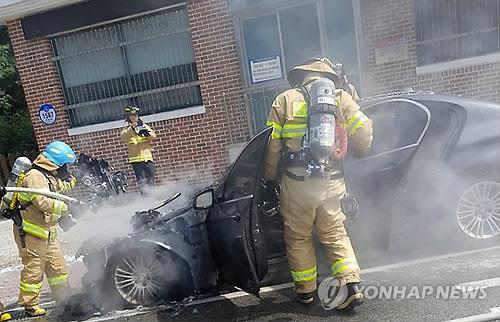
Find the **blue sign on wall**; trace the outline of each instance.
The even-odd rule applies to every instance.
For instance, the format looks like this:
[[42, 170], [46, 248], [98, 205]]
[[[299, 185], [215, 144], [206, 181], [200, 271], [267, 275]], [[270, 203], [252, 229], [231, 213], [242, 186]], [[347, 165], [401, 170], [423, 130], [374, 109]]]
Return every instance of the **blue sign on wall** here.
[[51, 125], [55, 123], [57, 117], [57, 113], [54, 107], [50, 104], [42, 104], [39, 109], [39, 117], [42, 123], [46, 124], [47, 125]]

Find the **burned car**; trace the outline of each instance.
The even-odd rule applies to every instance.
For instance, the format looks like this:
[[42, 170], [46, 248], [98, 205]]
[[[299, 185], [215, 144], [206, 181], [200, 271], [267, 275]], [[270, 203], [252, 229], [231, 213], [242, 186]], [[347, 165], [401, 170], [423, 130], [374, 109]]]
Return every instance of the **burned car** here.
[[[458, 97], [422, 93], [380, 97], [362, 103], [362, 109], [374, 122], [374, 140], [369, 154], [363, 159], [346, 158], [344, 165], [348, 187], [360, 202], [360, 215], [357, 220], [349, 222], [350, 235], [357, 248], [388, 247], [393, 244], [404, 245], [401, 240], [410, 240], [411, 246], [423, 240], [431, 241], [431, 231], [437, 230], [436, 238], [443, 238], [447, 244], [454, 238], [475, 243], [500, 235], [500, 179], [497, 162], [500, 158], [500, 106]], [[201, 190], [192, 197], [192, 203], [166, 211], [160, 206], [136, 213], [132, 221], [135, 231], [128, 236], [100, 244], [93, 240], [86, 242], [80, 252], [88, 269], [82, 281], [102, 306], [150, 305], [166, 300], [176, 300], [190, 295], [220, 292], [222, 285], [230, 285], [258, 296], [260, 286], [281, 282], [288, 271], [283, 234], [283, 223], [277, 205], [270, 206], [262, 201], [263, 161], [270, 132], [268, 128], [256, 136], [248, 143], [220, 182]]]

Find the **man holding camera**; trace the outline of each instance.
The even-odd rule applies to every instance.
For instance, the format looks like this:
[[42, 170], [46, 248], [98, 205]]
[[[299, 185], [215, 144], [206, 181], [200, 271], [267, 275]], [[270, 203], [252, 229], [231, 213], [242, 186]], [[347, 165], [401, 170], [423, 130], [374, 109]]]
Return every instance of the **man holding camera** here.
[[124, 143], [128, 145], [128, 159], [133, 168], [141, 193], [143, 193], [143, 189], [145, 185], [154, 185], [155, 169], [152, 152], [151, 143], [156, 137], [155, 131], [138, 117], [139, 108], [135, 106], [128, 106], [125, 108], [126, 118], [128, 124], [127, 128], [123, 129], [121, 133], [121, 138]]

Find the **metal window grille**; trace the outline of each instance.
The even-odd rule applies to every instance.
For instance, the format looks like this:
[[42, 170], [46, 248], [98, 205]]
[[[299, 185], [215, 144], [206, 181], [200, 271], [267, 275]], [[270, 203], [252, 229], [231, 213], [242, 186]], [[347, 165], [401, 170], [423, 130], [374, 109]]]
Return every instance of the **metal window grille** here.
[[185, 7], [179, 7], [167, 11], [124, 21], [80, 32], [60, 36], [52, 39], [55, 60], [63, 87], [65, 100], [71, 127], [76, 127], [123, 119], [123, 110], [126, 105], [138, 105], [143, 116], [202, 104], [202, 100], [199, 85], [187, 15]]
[[500, 51], [500, 0], [416, 0], [417, 50], [418, 64], [422, 65], [470, 57]]
[[[250, 132], [250, 138], [266, 127], [266, 121], [270, 111], [273, 102], [278, 94], [290, 88], [288, 84], [283, 82], [282, 84], [273, 86], [261, 87], [257, 87], [240, 91], [237, 93], [238, 101], [235, 103], [238, 109], [245, 110], [247, 115], [248, 125]], [[225, 109], [229, 108], [227, 105]]]

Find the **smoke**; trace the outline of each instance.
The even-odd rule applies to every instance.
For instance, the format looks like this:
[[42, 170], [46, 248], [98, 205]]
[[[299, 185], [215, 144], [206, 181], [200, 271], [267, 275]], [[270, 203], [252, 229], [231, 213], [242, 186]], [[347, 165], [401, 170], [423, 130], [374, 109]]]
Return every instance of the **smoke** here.
[[[158, 205], [178, 192], [182, 195], [171, 203], [159, 210], [160, 212], [172, 209], [178, 209], [186, 205], [191, 203], [194, 193], [203, 187], [209, 185], [205, 181], [196, 183], [164, 181], [153, 187], [145, 188], [145, 194], [134, 192], [119, 195], [103, 203], [98, 207], [96, 212], [87, 209], [80, 216], [75, 226], [67, 232], [62, 232], [60, 235], [65, 254], [69, 256], [74, 256], [82, 242], [91, 239], [102, 240], [125, 236], [131, 232], [130, 220], [136, 211], [148, 210]], [[199, 178], [202, 176], [202, 172], [194, 173], [193, 171], [192, 175]]]
[[[423, 140], [415, 150], [410, 148], [373, 158], [346, 174], [354, 193], [361, 203], [359, 219], [347, 221], [350, 236], [362, 268], [381, 265], [413, 258], [467, 250], [485, 246], [499, 242], [497, 238], [481, 240], [471, 238], [461, 231], [457, 219], [457, 208], [461, 195], [474, 184], [484, 181], [494, 182], [498, 180], [498, 171], [492, 172], [484, 158], [479, 159], [476, 154], [481, 152], [481, 146], [477, 145], [476, 150], [461, 154], [459, 159], [454, 159], [456, 166], [450, 165], [450, 156], [457, 155], [454, 149], [447, 150], [448, 145], [457, 134], [453, 130], [458, 128], [456, 121], [451, 115], [443, 102], [436, 106], [431, 102], [422, 102], [429, 107], [432, 113], [431, 124]], [[395, 148], [404, 147], [400, 142], [413, 142], [414, 136], [422, 131], [414, 127], [422, 121], [412, 116], [413, 126], [402, 126], [397, 118], [394, 123], [374, 119], [374, 149], [381, 142], [395, 142]], [[398, 107], [401, 116], [409, 112], [401, 103]], [[468, 126], [471, 132], [484, 130], [487, 124], [482, 124], [481, 129]], [[396, 132], [390, 131], [385, 133], [381, 130], [401, 126]], [[468, 164], [476, 166], [459, 170]], [[444, 151], [451, 152], [448, 156]]]
[[[200, 183], [200, 178], [208, 177], [206, 171], [200, 170], [191, 172], [185, 176], [186, 181], [180, 182], [165, 181], [153, 187], [145, 188], [145, 194], [135, 193], [129, 193], [118, 196], [101, 205], [96, 214], [88, 210], [80, 219], [77, 225], [61, 236], [63, 246], [65, 250], [65, 254], [70, 256], [74, 255], [82, 243], [88, 240], [95, 241], [105, 240], [109, 241], [119, 237], [123, 237], [132, 232], [130, 221], [135, 212], [154, 208], [177, 193], [181, 193], [180, 197], [157, 211], [164, 212], [185, 207], [192, 204], [194, 194], [202, 188], [207, 186], [211, 179]], [[94, 290], [84, 288], [77, 291], [57, 306], [53, 314], [62, 320], [72, 320], [90, 317], [103, 309], [110, 309], [105, 307], [98, 307], [104, 298], [114, 299], [116, 295], [112, 289], [103, 288], [99, 290], [106, 294], [96, 294]], [[184, 275], [176, 276], [174, 267], [170, 266], [162, 268], [168, 271], [161, 275], [174, 280], [185, 280]], [[141, 248], [141, 256], [152, 259], [158, 255], [153, 247]], [[197, 182], [192, 183], [193, 178], [198, 178]], [[89, 265], [97, 265], [90, 261]], [[185, 274], [188, 272], [181, 272], [178, 274]], [[117, 303], [117, 308], [121, 305]]]

